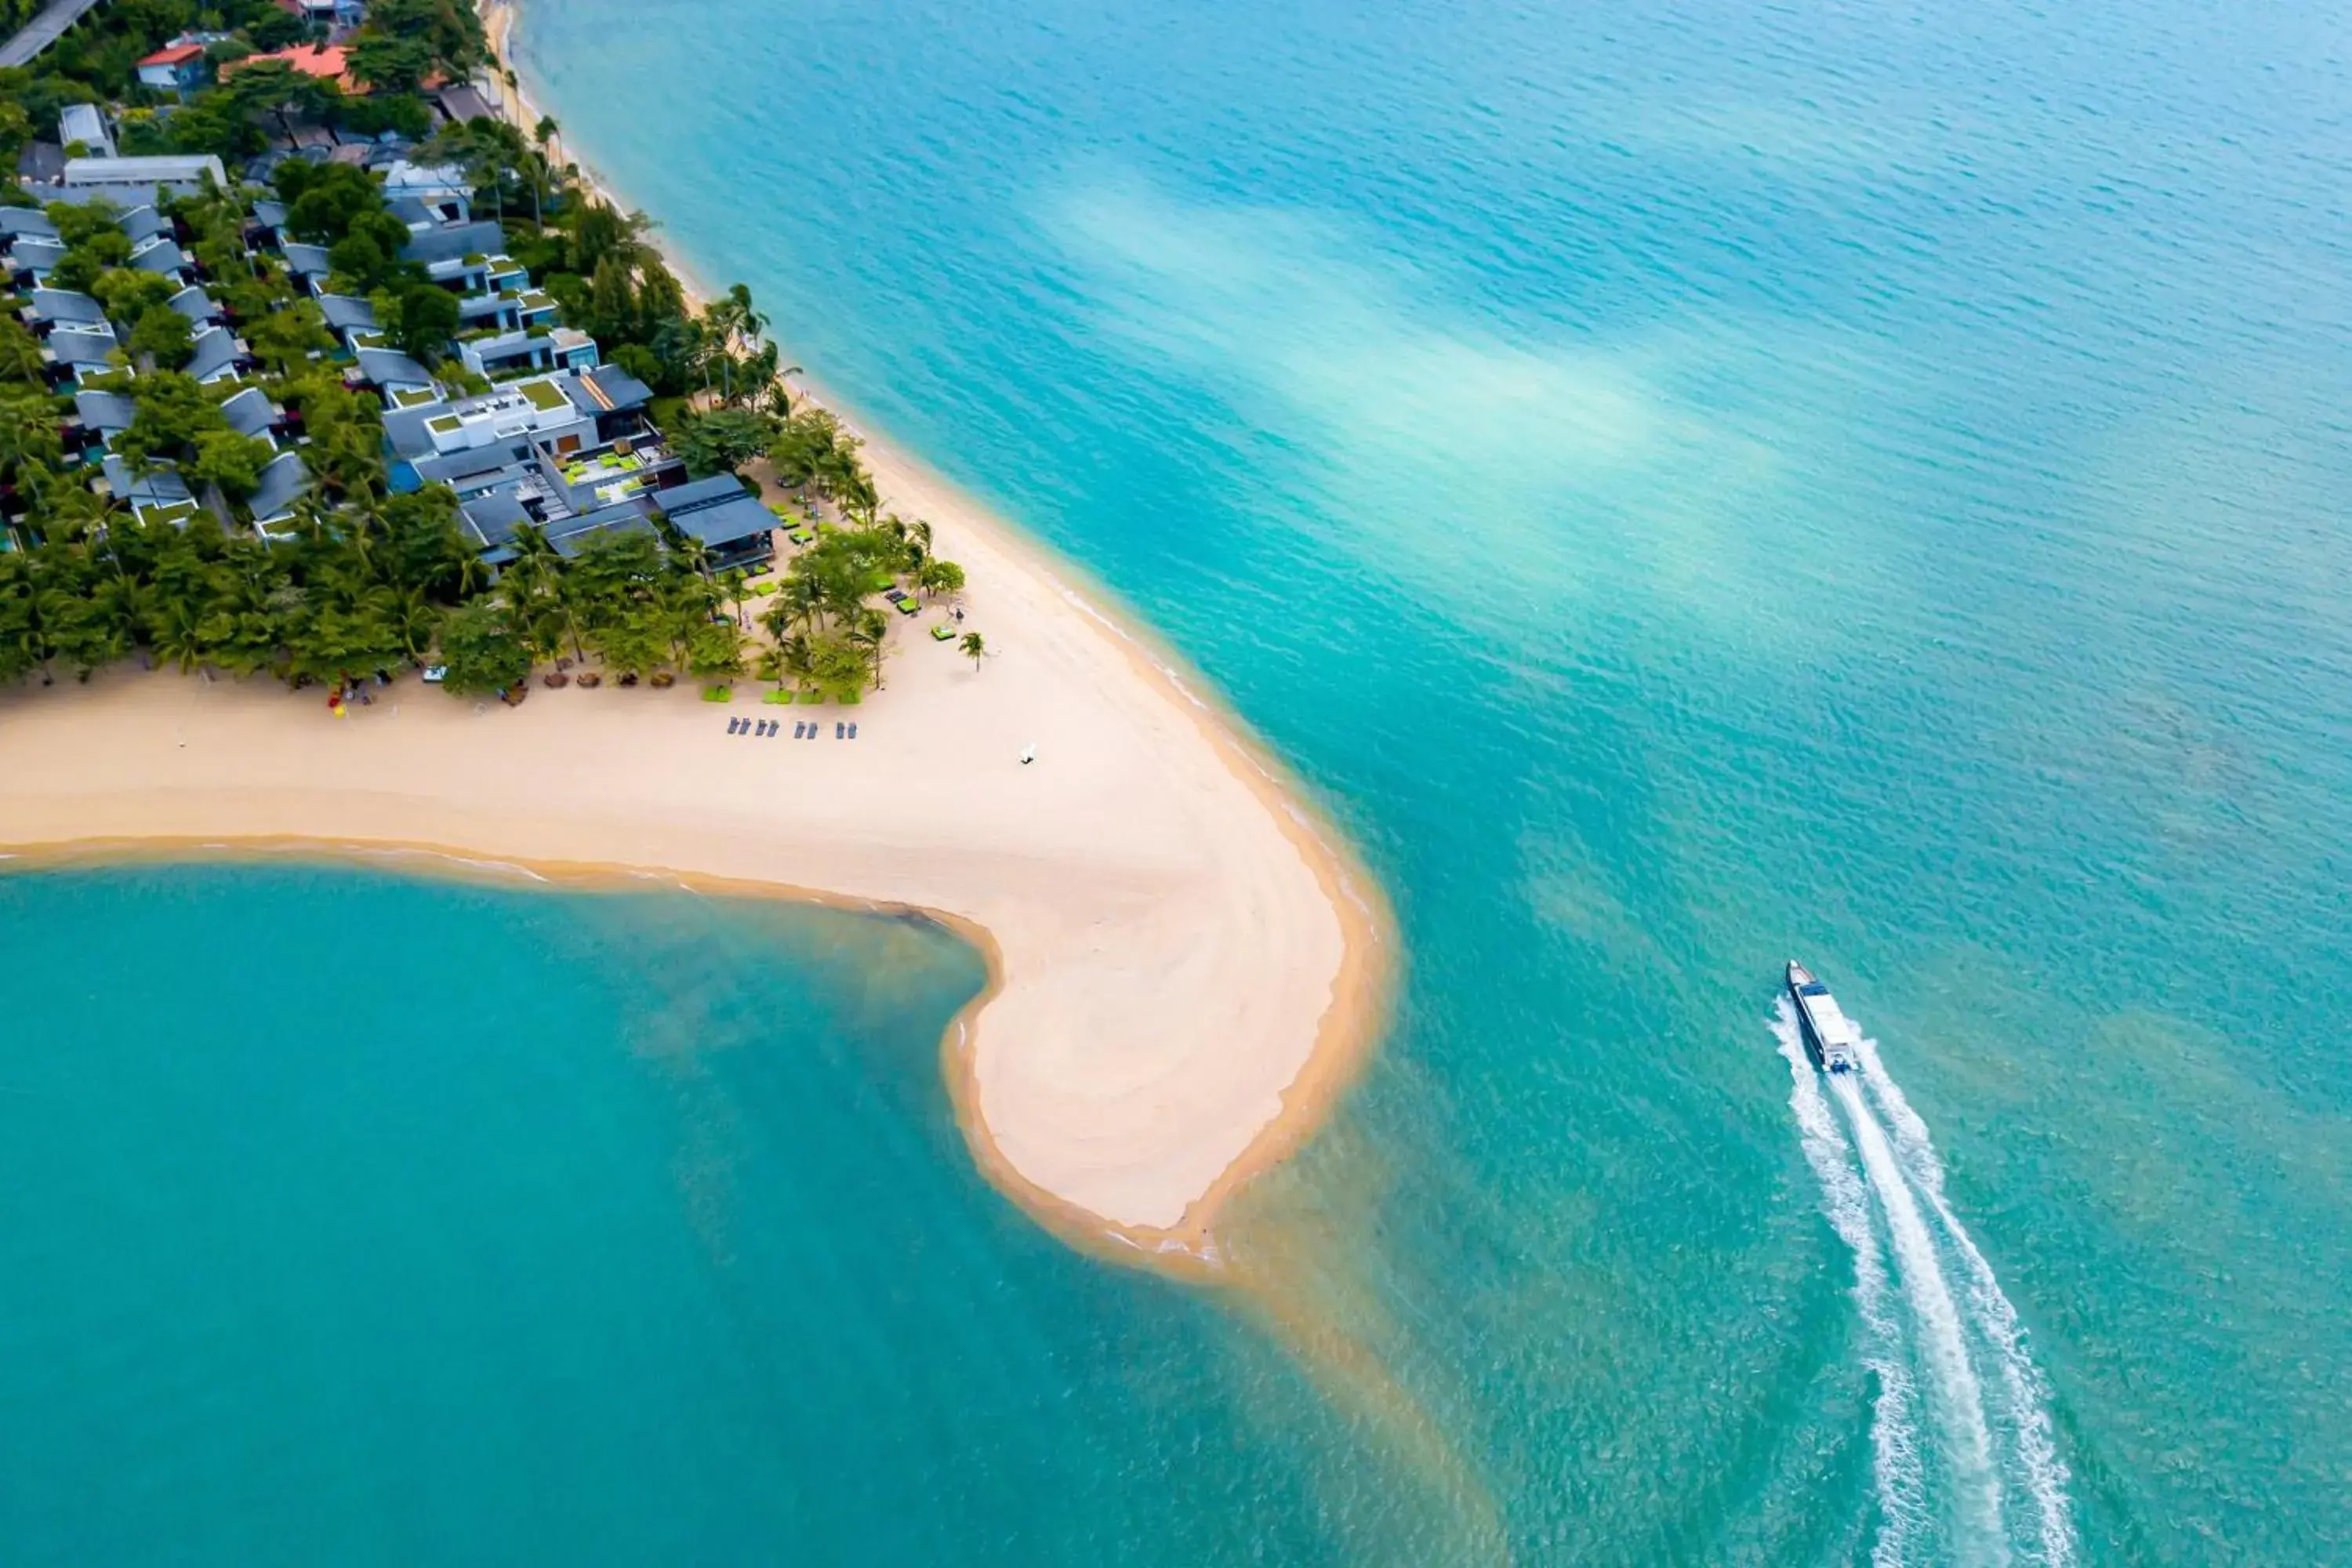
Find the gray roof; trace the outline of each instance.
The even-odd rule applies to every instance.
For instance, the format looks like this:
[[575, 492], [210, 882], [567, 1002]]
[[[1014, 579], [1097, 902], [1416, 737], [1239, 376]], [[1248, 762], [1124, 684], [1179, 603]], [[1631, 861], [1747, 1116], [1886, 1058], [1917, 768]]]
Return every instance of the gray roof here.
[[278, 418], [278, 412], [266, 393], [257, 387], [247, 387], [220, 404], [220, 411], [233, 429], [248, 437], [265, 436]]
[[62, 261], [67, 252], [67, 247], [56, 239], [31, 235], [16, 238], [12, 247], [13, 258], [17, 268], [37, 272], [46, 272]]
[[424, 482], [445, 484], [463, 496], [514, 486], [531, 477], [537, 471], [528, 461], [528, 448], [509, 444], [497, 444], [443, 455], [428, 455], [411, 458], [412, 464]]
[[515, 302], [502, 299], [493, 294], [463, 296], [458, 303], [461, 321], [499, 314], [512, 307]]
[[616, 365], [600, 365], [565, 381], [565, 391], [583, 412], [593, 414], [636, 409], [648, 405], [654, 395], [650, 387]]
[[184, 271], [189, 265], [188, 258], [173, 240], [161, 239], [134, 253], [131, 259], [131, 266], [142, 270], [159, 273]]
[[470, 254], [501, 254], [506, 247], [502, 227], [496, 222], [481, 221], [446, 226], [414, 235], [402, 250], [403, 258], [428, 266], [434, 263], [459, 258]]
[[60, 142], [66, 143], [79, 141], [93, 148], [110, 144], [111, 140], [102, 113], [94, 104], [73, 103], [62, 106], [59, 112]]
[[85, 426], [104, 434], [124, 430], [130, 427], [135, 416], [135, 402], [129, 396], [119, 393], [100, 391], [85, 391], [75, 394], [76, 413]]
[[282, 227], [288, 220], [287, 205], [279, 201], [264, 199], [256, 201], [253, 205], [253, 215], [257, 222], [273, 229]]
[[361, 297], [329, 294], [321, 294], [317, 300], [328, 326], [338, 331], [349, 330], [373, 331], [378, 327], [378, 321], [370, 300]]
[[459, 511], [468, 531], [473, 534], [478, 548], [487, 549], [507, 542], [520, 524], [530, 521], [530, 514], [512, 490], [495, 490], [462, 503]]
[[434, 452], [433, 444], [425, 426], [427, 420], [446, 412], [448, 405], [443, 401], [408, 409], [386, 408], [381, 420], [385, 442], [397, 456], [412, 458], [429, 456]]
[[221, 320], [223, 313], [220, 308], [200, 286], [190, 285], [173, 296], [168, 303], [171, 308], [197, 324]]
[[225, 328], [215, 327], [195, 334], [193, 357], [185, 368], [186, 373], [201, 381], [230, 367], [242, 353], [235, 335]]
[[124, 233], [136, 244], [160, 235], [173, 235], [175, 231], [173, 225], [159, 213], [152, 204], [142, 204], [121, 215], [118, 221]]
[[28, 236], [48, 238], [57, 238], [58, 231], [53, 221], [41, 209], [35, 207], [0, 205], [0, 235]]
[[194, 500], [186, 483], [175, 468], [166, 466], [142, 477], [134, 475], [126, 460], [117, 455], [110, 454], [102, 460], [102, 469], [110, 490], [116, 498], [128, 501], [171, 502]]
[[423, 201], [413, 195], [399, 195], [389, 198], [387, 207], [391, 214], [414, 228], [431, 225], [438, 221], [436, 214]]
[[776, 517], [732, 475], [723, 475], [660, 491], [652, 498], [673, 526], [714, 546], [769, 531], [776, 526]]
[[460, 122], [491, 116], [492, 110], [478, 92], [470, 86], [461, 84], [443, 89], [437, 95], [437, 101], [444, 113], [453, 121]]
[[306, 276], [326, 277], [333, 268], [325, 247], [303, 243], [289, 242], [282, 247], [282, 252], [289, 265], [296, 273]]
[[299, 453], [290, 451], [280, 454], [262, 469], [259, 483], [249, 503], [254, 517], [264, 521], [284, 515], [297, 499], [310, 488], [313, 479]]
[[106, 320], [103, 309], [96, 299], [89, 294], [62, 289], [37, 288], [31, 291], [31, 305], [36, 321], [102, 324]]
[[77, 366], [103, 367], [109, 363], [108, 355], [121, 346], [110, 325], [71, 323], [58, 326], [47, 339], [47, 346], [58, 362]]
[[20, 179], [42, 185], [55, 185], [61, 180], [66, 159], [62, 148], [55, 142], [35, 141], [25, 143], [18, 155], [16, 171]]
[[423, 365], [408, 355], [384, 349], [361, 349], [356, 353], [357, 365], [363, 378], [379, 387], [425, 386], [434, 384], [431, 373]]

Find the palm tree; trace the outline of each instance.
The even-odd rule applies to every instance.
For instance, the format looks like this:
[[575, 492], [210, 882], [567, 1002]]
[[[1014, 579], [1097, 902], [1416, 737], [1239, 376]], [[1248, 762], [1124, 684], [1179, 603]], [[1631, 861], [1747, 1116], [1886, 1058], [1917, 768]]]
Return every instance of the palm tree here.
[[987, 650], [983, 637], [976, 631], [964, 634], [959, 644], [960, 651], [971, 659], [977, 671]]
[[877, 691], [883, 689], [882, 677], [885, 649], [889, 626], [887, 616], [879, 610], [861, 608], [850, 623], [847, 631], [849, 639], [865, 652], [869, 661], [872, 682]]
[[202, 633], [202, 623], [194, 606], [183, 598], [166, 598], [158, 605], [154, 616], [153, 649], [161, 661], [176, 666], [181, 675], [191, 673], [205, 660], [208, 644]]
[[710, 574], [709, 563], [709, 553], [707, 542], [699, 537], [665, 522], [661, 530], [664, 540], [674, 561], [689, 573], [707, 577]]
[[717, 581], [721, 590], [733, 605], [739, 628], [748, 629], [750, 625], [745, 607], [748, 597], [749, 574], [743, 568], [732, 567], [719, 574]]
[[814, 629], [824, 618], [826, 601], [824, 586], [816, 578], [805, 573], [794, 572], [787, 574], [779, 587], [768, 614], [777, 623], [770, 628], [781, 635], [779, 627], [788, 626], [805, 632]]
[[955, 563], [937, 559], [924, 562], [916, 574], [919, 588], [929, 597], [942, 593], [952, 595], [961, 591], [965, 580], [963, 570]]
[[427, 649], [431, 647], [442, 615], [439, 607], [431, 604], [421, 589], [413, 587], [397, 593], [386, 608], [385, 616], [392, 637], [411, 663], [421, 663]]
[[772, 659], [772, 668], [781, 691], [788, 680], [797, 687], [808, 685], [814, 675], [813, 647], [810, 639], [806, 635], [796, 634], [781, 637]]

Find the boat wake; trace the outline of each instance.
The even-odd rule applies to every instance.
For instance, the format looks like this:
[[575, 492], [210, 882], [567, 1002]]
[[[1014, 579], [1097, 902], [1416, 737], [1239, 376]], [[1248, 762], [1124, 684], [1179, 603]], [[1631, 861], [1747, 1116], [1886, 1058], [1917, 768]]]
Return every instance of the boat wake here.
[[1878, 1527], [1872, 1557], [1877, 1568], [1916, 1563], [2074, 1563], [2075, 1540], [2066, 1493], [2068, 1473], [2053, 1439], [2046, 1384], [2026, 1352], [2023, 1329], [1986, 1259], [1953, 1210], [1928, 1130], [1884, 1068], [1874, 1041], [1861, 1041], [1855, 1072], [1823, 1078], [1806, 1058], [1793, 1006], [1783, 998], [1772, 1026], [1791, 1072], [1791, 1105], [1829, 1222], [1854, 1256], [1861, 1361], [1875, 1385], [1872, 1427]]

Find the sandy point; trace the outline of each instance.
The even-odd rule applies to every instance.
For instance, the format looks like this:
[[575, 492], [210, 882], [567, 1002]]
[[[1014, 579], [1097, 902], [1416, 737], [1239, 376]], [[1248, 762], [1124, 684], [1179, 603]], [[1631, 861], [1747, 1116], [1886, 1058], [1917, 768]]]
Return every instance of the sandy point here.
[[982, 631], [991, 652], [980, 663], [905, 625], [880, 691], [855, 708], [765, 705], [751, 684], [721, 706], [691, 690], [535, 689], [520, 709], [454, 699], [409, 677], [338, 721], [317, 690], [127, 670], [0, 693], [0, 845], [17, 854], [196, 852], [205, 844], [365, 854], [397, 846], [621, 886], [652, 871], [694, 885], [921, 910], [955, 926], [987, 952], [992, 980], [942, 1042], [949, 1083], [976, 1158], [992, 1180], [1071, 1242], [1180, 1270], [1214, 1269], [1213, 1223], [1223, 1199], [1306, 1137], [1362, 1061], [1381, 1026], [1392, 937], [1379, 891], [1329, 826], [1187, 677], [1039, 551], [894, 463], [891, 503], [936, 523], [940, 551], [968, 569], [964, 627]]

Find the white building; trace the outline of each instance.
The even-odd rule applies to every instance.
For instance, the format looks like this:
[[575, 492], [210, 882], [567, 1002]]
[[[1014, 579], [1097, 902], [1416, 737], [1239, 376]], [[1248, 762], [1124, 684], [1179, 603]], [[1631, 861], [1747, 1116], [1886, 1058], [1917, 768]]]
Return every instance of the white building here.
[[594, 422], [584, 416], [556, 378], [541, 377], [509, 384], [487, 395], [466, 398], [430, 413], [421, 423], [434, 455], [447, 455], [526, 437], [544, 443], [554, 452], [568, 455], [595, 443]]
[[129, 206], [151, 200], [159, 184], [184, 195], [196, 194], [206, 175], [224, 189], [227, 183], [222, 161], [214, 154], [131, 157], [87, 157], [68, 159], [62, 181], [66, 191], [105, 196]]
[[115, 159], [116, 148], [101, 111], [93, 104], [77, 103], [64, 106], [59, 114], [59, 144], [69, 148], [79, 142], [89, 156]]

